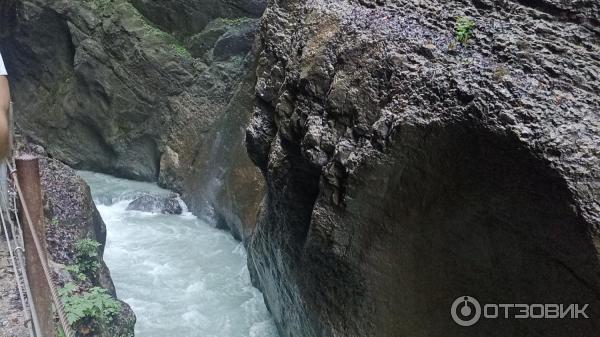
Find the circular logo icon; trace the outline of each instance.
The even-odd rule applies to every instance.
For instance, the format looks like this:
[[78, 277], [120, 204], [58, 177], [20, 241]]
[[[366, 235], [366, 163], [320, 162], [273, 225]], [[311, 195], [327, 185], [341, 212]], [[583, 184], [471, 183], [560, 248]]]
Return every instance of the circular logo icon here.
[[481, 316], [481, 307], [479, 302], [475, 298], [468, 296], [461, 296], [454, 301], [451, 307], [451, 315], [454, 321], [458, 324], [465, 327], [473, 325], [477, 323]]

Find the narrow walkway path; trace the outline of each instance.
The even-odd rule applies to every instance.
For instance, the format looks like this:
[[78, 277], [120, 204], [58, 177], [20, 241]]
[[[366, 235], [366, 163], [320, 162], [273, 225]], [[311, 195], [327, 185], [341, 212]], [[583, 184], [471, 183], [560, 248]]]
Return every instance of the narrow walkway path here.
[[28, 337], [29, 335], [24, 325], [24, 314], [21, 305], [15, 281], [15, 276], [10, 261], [8, 248], [3, 234], [0, 230], [0, 320], [0, 337]]

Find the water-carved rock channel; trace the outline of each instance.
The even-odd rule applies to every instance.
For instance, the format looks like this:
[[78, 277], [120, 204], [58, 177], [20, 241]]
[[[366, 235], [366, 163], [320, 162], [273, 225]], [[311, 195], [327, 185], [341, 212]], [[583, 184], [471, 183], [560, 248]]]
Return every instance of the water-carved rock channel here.
[[216, 229], [207, 221], [197, 218], [187, 211], [180, 215], [172, 215], [126, 210], [129, 202], [142, 192], [162, 194], [169, 192], [149, 183], [136, 182], [90, 172], [79, 172], [90, 185], [93, 197], [106, 224], [108, 233], [105, 260], [110, 269], [119, 297], [131, 305], [137, 317], [136, 337], [196, 337], [277, 337], [276, 328], [264, 304], [261, 293], [251, 285], [246, 263], [245, 251], [241, 243], [235, 241], [229, 233]]

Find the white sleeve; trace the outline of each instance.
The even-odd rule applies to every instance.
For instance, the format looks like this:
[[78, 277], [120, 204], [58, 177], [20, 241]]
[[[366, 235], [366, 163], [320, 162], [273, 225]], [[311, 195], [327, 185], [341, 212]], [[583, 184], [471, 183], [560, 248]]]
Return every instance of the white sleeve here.
[[7, 74], [7, 73], [2, 57], [0, 53], [0, 76], [6, 76]]

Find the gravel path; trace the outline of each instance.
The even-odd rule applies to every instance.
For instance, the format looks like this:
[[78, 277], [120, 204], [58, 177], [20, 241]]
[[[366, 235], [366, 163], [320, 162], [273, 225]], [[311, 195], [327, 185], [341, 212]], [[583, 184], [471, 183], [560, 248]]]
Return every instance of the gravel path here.
[[1, 235], [0, 240], [0, 337], [28, 337], [29, 335], [24, 325], [25, 318], [19, 298], [18, 290], [16, 286], [14, 273], [10, 261], [10, 257], [8, 247], [4, 238], [4, 233], [0, 232]]

